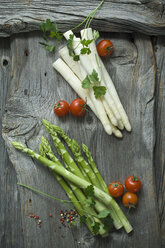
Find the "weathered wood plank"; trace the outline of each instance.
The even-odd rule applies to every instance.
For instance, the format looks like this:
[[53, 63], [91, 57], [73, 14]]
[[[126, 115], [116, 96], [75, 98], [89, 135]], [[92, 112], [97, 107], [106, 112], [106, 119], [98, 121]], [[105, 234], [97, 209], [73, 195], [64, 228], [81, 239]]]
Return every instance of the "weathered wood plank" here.
[[24, 237], [23, 239], [23, 234], [21, 231], [22, 224], [20, 216], [20, 211], [21, 207], [19, 193], [16, 182], [17, 182], [16, 177], [16, 173], [13, 166], [9, 160], [5, 143], [2, 139], [2, 116], [5, 111], [5, 106], [10, 80], [11, 63], [10, 48], [10, 39], [6, 38], [1, 38], [0, 41], [0, 190], [1, 188], [0, 198], [0, 247], [6, 248], [15, 247], [23, 247]]
[[157, 192], [157, 196], [159, 208], [160, 221], [161, 231], [162, 243], [162, 247], [165, 247], [165, 165], [165, 153], [164, 149], [165, 145], [165, 136], [164, 132], [165, 128], [165, 40], [162, 36], [156, 40], [155, 47], [155, 51], [157, 66], [157, 71], [156, 92], [156, 100], [157, 98], [155, 110], [156, 122], [156, 135], [155, 156], [155, 179]]
[[[18, 1], [13, 0], [9, 1], [1, 1], [0, 16], [0, 36], [8, 36], [14, 33], [32, 31], [40, 29], [40, 22], [49, 18], [53, 21], [56, 21], [59, 25], [61, 31], [65, 31], [78, 24], [97, 7], [100, 1], [87, 1], [83, 0], [77, 1], [70, 1], [66, 0], [54, 1], [29, 0], [25, 1], [20, 0]], [[158, 0], [137, 0], [133, 1], [123, 0], [106, 0], [92, 22], [92, 26], [100, 31], [113, 32], [132, 32], [136, 31], [151, 35], [165, 35], [165, 0], [156, 1]]]
[[[72, 90], [56, 72], [52, 69], [52, 63], [58, 55], [50, 55], [38, 44], [41, 38], [39, 34], [34, 33], [16, 36], [12, 38], [11, 48], [12, 60], [12, 69], [11, 71], [12, 79], [10, 88], [6, 114], [3, 123], [3, 134], [8, 146], [10, 158], [13, 163], [19, 181], [61, 198], [65, 198], [65, 195], [49, 171], [28, 157], [15, 151], [11, 146], [9, 142], [12, 140], [20, 141], [33, 149], [37, 150], [38, 144], [41, 136], [45, 132], [41, 124], [41, 119], [44, 117], [62, 127], [68, 132], [70, 136], [75, 138], [79, 143], [83, 142], [87, 144], [91, 149], [99, 168], [107, 183], [119, 177], [123, 181], [129, 174], [134, 173], [140, 176], [143, 182], [143, 189], [140, 195], [139, 205], [135, 212], [130, 213], [128, 217], [134, 226], [134, 232], [131, 236], [127, 236], [124, 232], [114, 232], [107, 239], [93, 238], [85, 227], [80, 230], [75, 229], [71, 230], [67, 229], [59, 230], [59, 224], [58, 219], [52, 219], [48, 218], [49, 211], [58, 215], [60, 208], [65, 208], [59, 203], [45, 198], [24, 189], [20, 188], [21, 210], [21, 219], [24, 230], [24, 247], [67, 247], [79, 247], [78, 242], [85, 241], [85, 247], [101, 247], [116, 248], [123, 247], [140, 248], [145, 245], [148, 248], [153, 247], [160, 248], [159, 231], [159, 223], [155, 198], [153, 174], [153, 164], [154, 128], [153, 116], [155, 77], [155, 62], [153, 53], [152, 44], [149, 37], [143, 35], [139, 35], [109, 34], [115, 45], [115, 51], [110, 61], [106, 59], [105, 63], [116, 85], [117, 89], [130, 118], [133, 128], [132, 134], [124, 133], [124, 139], [120, 141], [113, 137], [109, 137], [104, 131], [101, 125], [92, 113], [87, 114], [84, 119], [76, 119], [71, 116], [61, 119], [56, 118], [53, 113], [53, 106], [55, 101], [64, 98], [69, 102], [77, 96]], [[43, 222], [42, 228], [38, 229], [37, 225], [27, 216], [32, 212], [39, 214]], [[150, 179], [151, 185], [146, 182], [146, 177]], [[28, 203], [31, 198], [32, 204]]]

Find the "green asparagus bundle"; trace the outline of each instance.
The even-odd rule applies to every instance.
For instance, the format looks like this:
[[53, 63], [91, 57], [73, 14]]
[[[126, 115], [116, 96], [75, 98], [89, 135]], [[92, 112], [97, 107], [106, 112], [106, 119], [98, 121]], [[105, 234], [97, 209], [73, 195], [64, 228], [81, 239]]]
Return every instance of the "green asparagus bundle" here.
[[[114, 225], [117, 229], [123, 226], [127, 233], [132, 232], [132, 227], [120, 208], [114, 199], [108, 194], [106, 185], [97, 168], [87, 147], [83, 143], [83, 150], [87, 156], [89, 164], [86, 161], [82, 156], [80, 147], [76, 141], [70, 139], [59, 127], [52, 125], [44, 119], [43, 122], [46, 129], [51, 135], [53, 139], [55, 147], [62, 158], [66, 168], [63, 167], [63, 166], [53, 153], [51, 147], [46, 139], [42, 136], [42, 145], [39, 146], [40, 155], [33, 151], [25, 147], [17, 142], [12, 142], [13, 146], [17, 149], [21, 151], [26, 153], [46, 165], [53, 173], [73, 203], [80, 215], [80, 216], [85, 217], [85, 221], [90, 231], [94, 234], [99, 234], [103, 236], [103, 237], [107, 235], [108, 226], [106, 221], [112, 217]], [[77, 162], [78, 166], [76, 164], [73, 159], [69, 154], [59, 138], [57, 133], [65, 140], [74, 156], [75, 161]]]
[[[67, 194], [70, 199], [72, 200], [74, 194], [75, 199], [77, 199], [76, 205], [77, 203], [78, 205], [78, 209], [75, 205], [75, 203], [73, 203], [80, 215], [86, 216], [86, 223], [91, 232], [95, 231], [91, 228], [93, 223], [99, 223], [100, 227], [99, 233], [103, 236], [106, 236], [108, 231], [104, 230], [104, 227], [101, 222], [97, 217], [97, 213], [95, 212], [93, 208], [92, 208], [87, 204], [85, 195], [84, 194], [81, 189], [80, 189], [73, 184], [69, 182], [69, 187], [70, 185], [71, 189], [67, 186], [67, 189], [66, 186], [67, 185], [65, 182], [59, 175], [56, 175], [53, 171], [53, 173]], [[44, 154], [59, 166], [63, 167], [63, 166], [56, 156], [53, 153], [50, 145], [47, 140], [43, 137], [41, 139], [42, 145], [39, 146], [39, 150], [41, 155]], [[65, 183], [65, 187], [64, 189], [64, 185]], [[81, 212], [80, 210], [81, 207]]]

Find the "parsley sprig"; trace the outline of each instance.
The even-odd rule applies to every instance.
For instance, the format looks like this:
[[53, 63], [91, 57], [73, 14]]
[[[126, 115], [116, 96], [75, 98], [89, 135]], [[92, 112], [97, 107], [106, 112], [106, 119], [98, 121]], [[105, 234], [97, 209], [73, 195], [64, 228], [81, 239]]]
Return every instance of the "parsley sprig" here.
[[[104, 226], [104, 228], [107, 232], [111, 230], [114, 226], [113, 225], [113, 220], [110, 215], [110, 211], [106, 209], [104, 210], [95, 216], [93, 217], [96, 217], [101, 220]], [[84, 192], [87, 197], [87, 201], [86, 202], [91, 206], [93, 206], [95, 204], [94, 197], [94, 189], [93, 185], [91, 185], [86, 188], [85, 188]], [[92, 226], [93, 232], [94, 234], [98, 234], [99, 232], [100, 227], [100, 223], [95, 221], [94, 220], [91, 226]], [[84, 214], [86, 215], [80, 216], [80, 225], [82, 225], [82, 223], [86, 223], [87, 218], [89, 218], [88, 214]]]
[[72, 34], [70, 34], [69, 39], [67, 41], [67, 46], [69, 53], [70, 56], [72, 56], [74, 61], [78, 61], [80, 58], [81, 57], [78, 55], [82, 54], [90, 54], [91, 52], [90, 47], [89, 49], [89, 44], [91, 44], [93, 40], [88, 39], [87, 41], [86, 39], [80, 40], [80, 42], [83, 46], [83, 48], [81, 48], [80, 53], [81, 54], [77, 55], [76, 56], [74, 52], [73, 45], [74, 35]]
[[47, 19], [45, 22], [41, 22], [40, 27], [43, 33], [43, 40], [44, 38], [45, 42], [40, 42], [41, 45], [45, 46], [45, 49], [48, 51], [53, 52], [55, 50], [56, 46], [56, 44], [50, 44], [50, 39], [55, 38], [56, 38], [58, 44], [58, 42], [60, 42], [63, 37], [63, 34], [58, 31], [58, 28], [56, 23], [55, 22], [53, 23], [49, 20], [51, 19]]
[[99, 79], [98, 74], [94, 68], [91, 74], [86, 76], [84, 80], [82, 82], [82, 88], [86, 89], [91, 88], [93, 89], [96, 100], [97, 99], [102, 96], [105, 95], [106, 91], [106, 87], [100, 85], [101, 83]]

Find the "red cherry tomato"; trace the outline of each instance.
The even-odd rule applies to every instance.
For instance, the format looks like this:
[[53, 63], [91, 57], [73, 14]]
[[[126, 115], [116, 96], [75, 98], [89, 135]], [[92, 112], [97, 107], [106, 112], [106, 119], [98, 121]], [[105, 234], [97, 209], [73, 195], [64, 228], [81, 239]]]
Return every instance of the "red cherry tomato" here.
[[83, 116], [86, 112], [86, 104], [84, 100], [82, 99], [76, 99], [72, 101], [70, 105], [70, 112], [75, 116]]
[[125, 181], [125, 186], [127, 190], [133, 193], [138, 192], [141, 188], [142, 184], [139, 178], [135, 176], [132, 175], [132, 176], [127, 177]]
[[54, 106], [54, 113], [58, 116], [64, 116], [68, 114], [69, 110], [69, 105], [66, 101], [62, 100], [58, 101]]
[[135, 207], [138, 202], [138, 198], [137, 195], [131, 192], [128, 192], [124, 194], [122, 198], [122, 202], [124, 206], [128, 208]]
[[108, 189], [111, 196], [116, 197], [116, 198], [121, 196], [124, 192], [124, 188], [121, 182], [117, 181], [113, 181], [115, 182], [110, 183]]
[[112, 54], [113, 50], [114, 50], [113, 43], [109, 40], [101, 40], [97, 45], [97, 50], [99, 55], [105, 57], [106, 57]]

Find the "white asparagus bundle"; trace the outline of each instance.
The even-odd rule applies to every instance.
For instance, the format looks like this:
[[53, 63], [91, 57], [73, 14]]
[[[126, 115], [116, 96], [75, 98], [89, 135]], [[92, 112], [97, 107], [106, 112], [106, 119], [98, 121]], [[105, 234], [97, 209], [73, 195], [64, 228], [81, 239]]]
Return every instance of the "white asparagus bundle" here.
[[[72, 47], [75, 55], [79, 55], [80, 61], [74, 61], [72, 56], [69, 55], [69, 52], [67, 47], [62, 48], [59, 53], [63, 60], [59, 59], [54, 62], [53, 66], [64, 78], [71, 86], [81, 98], [85, 101], [87, 100], [87, 104], [95, 114], [99, 118], [103, 125], [105, 130], [109, 134], [114, 133], [114, 135], [120, 138], [122, 137], [122, 133], [114, 126], [117, 126], [121, 131], [125, 127], [127, 131], [131, 131], [131, 126], [125, 111], [121, 103], [118, 95], [111, 79], [107, 71], [98, 54], [93, 36], [92, 29], [88, 28], [81, 31], [81, 35], [82, 39], [93, 40], [88, 46], [91, 52], [90, 54], [81, 54], [81, 50], [83, 47], [80, 38], [76, 38], [72, 31], [70, 30], [63, 34], [67, 40], [70, 39], [70, 35], [73, 35]], [[91, 88], [87, 89], [82, 88], [82, 82], [86, 76], [90, 76], [95, 69], [98, 76], [100, 83], [100, 85], [106, 87], [106, 94], [98, 99], [95, 98], [94, 92]]]
[[[97, 113], [94, 105], [89, 96], [88, 91], [82, 88], [81, 83], [81, 82], [69, 67], [63, 60], [59, 58], [53, 63], [53, 67], [58, 71], [69, 84], [80, 97], [85, 101], [87, 101], [87, 104], [95, 114], [99, 119], [99, 117]], [[110, 123], [112, 131], [115, 136], [119, 138], [122, 138], [122, 136], [121, 132]], [[74, 61], [75, 64], [78, 62]], [[70, 57], [71, 59], [73, 58], [71, 57]], [[69, 61], [68, 62], [70, 65]]]

